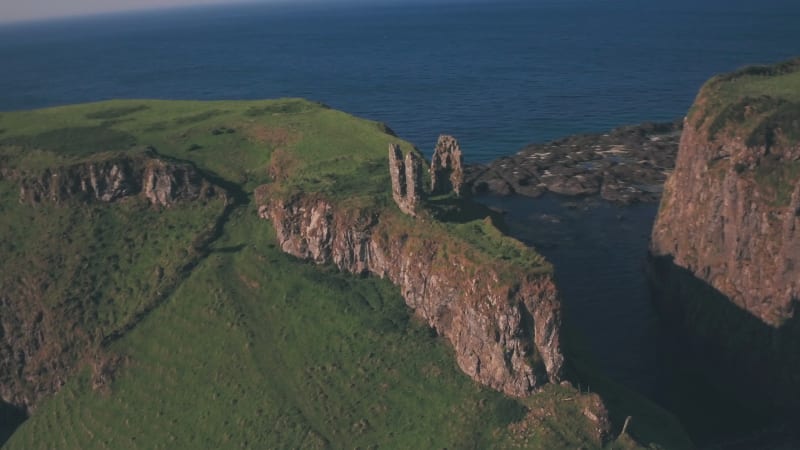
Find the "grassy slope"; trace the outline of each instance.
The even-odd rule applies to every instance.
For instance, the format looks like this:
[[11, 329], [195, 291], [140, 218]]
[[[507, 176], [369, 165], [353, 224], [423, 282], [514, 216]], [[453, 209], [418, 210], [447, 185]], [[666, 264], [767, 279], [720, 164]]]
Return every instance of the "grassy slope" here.
[[[533, 428], [525, 445], [536, 448], [591, 446], [590, 432], [580, 410], [562, 399], [576, 394], [568, 388], [550, 388], [523, 404], [477, 386], [457, 370], [448, 346], [412, 319], [397, 291], [384, 281], [356, 278], [294, 260], [277, 251], [268, 223], [256, 220], [253, 206], [243, 205], [233, 212], [213, 250], [160, 306], [107, 350], [125, 360], [110, 387], [93, 390], [88, 367], [70, 379], [66, 387], [37, 411], [8, 442], [8, 448], [158, 448], [367, 446], [378, 444], [394, 447], [482, 447], [507, 435], [507, 425], [522, 418], [526, 407], [550, 408], [556, 417]], [[338, 202], [391, 210], [385, 159], [388, 142], [397, 142], [409, 151], [411, 145], [383, 133], [383, 126], [299, 100], [248, 102], [211, 102], [117, 101], [0, 115], [0, 160], [4, 167], [40, 168], [93, 157], [91, 152], [130, 149], [150, 144], [167, 156], [194, 161], [201, 169], [237, 184], [247, 193], [276, 176], [292, 191], [318, 191]], [[52, 255], [74, 252], [97, 269], [98, 277], [89, 277], [89, 289], [122, 290], [135, 300], [149, 292], [136, 286], [159, 265], [178, 265], [193, 237], [216, 217], [207, 208], [179, 207], [163, 216], [131, 201], [131, 205], [74, 206], [81, 214], [74, 228], [56, 229], [51, 233], [81, 236], [81, 245], [97, 236], [108, 236], [101, 246], [52, 247]], [[3, 260], [22, 258], [29, 251], [17, 245], [38, 245], [41, 232], [19, 224], [18, 217], [52, 228], [51, 214], [73, 214], [72, 209], [43, 206], [33, 211], [15, 203], [13, 185], [4, 181]], [[498, 235], [490, 223], [436, 226], [450, 231], [483, 258], [526, 262], [549, 269], [539, 256]], [[120, 293], [103, 293], [106, 302], [84, 304], [86, 326], [102, 334], [136, 308], [135, 301], [117, 301]], [[644, 441], [687, 443], [679, 430], [672, 428], [637, 434]], [[110, 256], [130, 253], [130, 239], [142, 259], [118, 268], [102, 263]], [[67, 290], [53, 289], [53, 296], [63, 298]]]
[[[743, 140], [748, 146], [769, 148], [776, 145], [793, 146], [800, 140], [800, 59], [795, 59], [771, 66], [758, 66], [746, 67], [735, 72], [714, 77], [703, 86], [688, 117], [698, 126], [706, 128], [712, 138], [733, 137]], [[800, 176], [800, 162], [762, 158], [750, 174], [744, 166], [734, 168], [743, 176], [750, 176], [764, 191], [773, 206], [782, 207], [787, 205], [795, 185]], [[716, 161], [715, 173], [722, 174], [729, 168], [727, 161]]]
[[780, 129], [791, 142], [800, 139], [800, 125], [797, 118], [800, 113], [800, 59], [796, 59], [772, 66], [753, 66], [744, 68], [729, 74], [719, 75], [709, 80], [702, 88], [688, 117], [702, 126], [707, 126], [711, 137], [721, 134], [733, 133], [744, 138], [749, 145], [764, 145], [770, 139], [769, 134], [776, 129]]

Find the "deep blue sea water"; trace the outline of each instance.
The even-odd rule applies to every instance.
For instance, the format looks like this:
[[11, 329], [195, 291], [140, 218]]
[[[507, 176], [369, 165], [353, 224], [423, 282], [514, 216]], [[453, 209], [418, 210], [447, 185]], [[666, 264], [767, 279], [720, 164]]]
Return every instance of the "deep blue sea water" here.
[[[118, 98], [233, 99], [305, 97], [357, 115], [384, 122], [429, 154], [440, 132], [454, 134], [460, 141], [469, 162], [487, 161], [516, 151], [524, 145], [579, 132], [600, 131], [624, 124], [682, 118], [702, 83], [714, 74], [754, 63], [769, 63], [800, 55], [800, 0], [513, 0], [494, 2], [475, 0], [380, 4], [279, 6], [251, 5], [200, 8], [29, 23], [0, 25], [0, 111]], [[655, 209], [654, 204], [625, 210], [605, 204], [586, 203], [576, 208], [550, 198], [540, 199], [484, 199], [487, 203], [507, 209], [510, 232], [527, 242], [541, 244], [545, 255], [555, 263], [567, 310], [586, 336], [602, 367], [615, 379], [657, 398], [666, 368], [658, 362], [658, 333], [641, 268]]]
[[485, 161], [517, 150], [526, 143], [648, 120], [670, 120], [684, 115], [701, 84], [711, 75], [753, 63], [769, 63], [800, 53], [800, 3], [796, 0], [600, 0], [425, 1], [291, 6], [250, 5], [211, 7], [0, 26], [0, 111], [114, 98], [220, 99], [301, 96], [388, 124], [399, 134], [430, 153], [439, 133], [450, 133], [459, 138], [469, 161]]

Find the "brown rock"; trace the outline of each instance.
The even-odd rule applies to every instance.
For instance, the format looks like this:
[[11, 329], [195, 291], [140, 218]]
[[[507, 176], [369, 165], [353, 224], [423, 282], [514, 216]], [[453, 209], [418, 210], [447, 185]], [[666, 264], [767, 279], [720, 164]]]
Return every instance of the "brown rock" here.
[[38, 174], [21, 173], [15, 175], [20, 184], [20, 203], [34, 204], [44, 201], [60, 203], [73, 199], [84, 201], [112, 202], [131, 196], [142, 195], [153, 205], [167, 207], [178, 201], [188, 201], [213, 197], [219, 195], [225, 196], [224, 191], [217, 189], [190, 164], [161, 159], [153, 149], [139, 154], [129, 155], [111, 155], [106, 159], [47, 169]]
[[[655, 223], [652, 238], [652, 250], [655, 255], [671, 255], [678, 266], [686, 268], [728, 297], [739, 306], [770, 326], [777, 327], [793, 316], [800, 291], [800, 219], [796, 213], [800, 207], [800, 184], [796, 178], [783, 180], [785, 193], [773, 193], [773, 187], [756, 179], [760, 172], [779, 183], [780, 172], [793, 161], [780, 159], [769, 161], [757, 156], [765, 152], [764, 146], [750, 147], [737, 136], [711, 138], [707, 130], [687, 122], [675, 170], [665, 185], [665, 196]], [[800, 144], [792, 143], [788, 149], [772, 148], [770, 154], [795, 151]], [[742, 161], [753, 161], [753, 169], [741, 169]], [[775, 195], [787, 197], [781, 202]]]
[[463, 157], [461, 150], [455, 138], [448, 135], [440, 135], [432, 158], [430, 170], [431, 174], [431, 192], [434, 194], [441, 194], [453, 191], [457, 195], [461, 195], [464, 182]]

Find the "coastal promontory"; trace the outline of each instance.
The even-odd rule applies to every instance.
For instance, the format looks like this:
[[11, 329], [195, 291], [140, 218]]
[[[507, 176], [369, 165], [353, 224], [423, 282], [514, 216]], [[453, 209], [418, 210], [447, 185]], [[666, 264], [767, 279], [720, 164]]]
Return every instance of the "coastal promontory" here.
[[798, 324], [798, 300], [800, 296], [800, 107], [800, 59], [776, 65], [751, 67], [710, 79], [701, 90], [685, 121], [675, 170], [668, 179], [652, 235], [651, 278], [659, 305], [677, 330], [676, 338], [686, 339], [687, 354], [694, 354], [715, 380], [714, 384], [745, 400], [773, 412], [781, 408], [796, 407], [800, 401], [800, 331]]

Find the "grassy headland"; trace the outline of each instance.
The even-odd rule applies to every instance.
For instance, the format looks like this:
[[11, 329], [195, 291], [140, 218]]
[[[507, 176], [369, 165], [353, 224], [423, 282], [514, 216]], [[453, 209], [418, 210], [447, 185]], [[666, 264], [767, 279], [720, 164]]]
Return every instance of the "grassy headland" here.
[[[337, 204], [379, 211], [405, 228], [407, 219], [392, 204], [386, 158], [389, 142], [411, 151], [412, 145], [386, 132], [387, 128], [301, 99], [245, 102], [117, 101], [0, 114], [0, 187], [3, 311], [26, 323], [41, 323], [44, 339], [32, 338], [30, 354], [44, 359], [56, 355], [59, 367], [46, 366], [44, 377], [57, 373], [55, 384], [65, 383], [58, 393], [39, 402], [33, 415], [12, 436], [4, 448], [273, 448], [301, 447], [480, 448], [502, 445], [544, 449], [600, 446], [585, 411], [591, 397], [568, 386], [550, 386], [526, 400], [510, 399], [476, 384], [458, 370], [448, 344], [411, 315], [398, 291], [386, 281], [345, 275], [328, 266], [312, 266], [281, 253], [269, 223], [258, 219], [251, 197], [255, 187], [273, 183], [272, 195], [312, 193]], [[65, 166], [95, 161], [152, 147], [164, 158], [190, 162], [205, 175], [227, 189], [238, 200], [224, 205], [220, 198], [157, 209], [136, 196], [110, 204], [72, 200], [61, 203], [19, 203], [19, 179]], [[446, 237], [451, 248], [484, 262], [547, 272], [552, 269], [538, 254], [500, 233], [490, 221], [477, 216], [441, 223], [433, 212], [417, 225], [419, 232]], [[690, 446], [684, 434], [664, 412], [657, 411], [633, 421], [629, 433], [607, 445], [628, 448], [651, 443], [674, 449]], [[647, 402], [622, 389], [610, 405], [613, 419], [648, 409]], [[21, 389], [49, 389], [21, 382]]]

